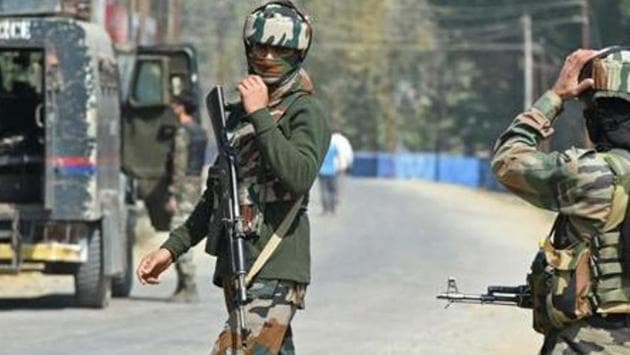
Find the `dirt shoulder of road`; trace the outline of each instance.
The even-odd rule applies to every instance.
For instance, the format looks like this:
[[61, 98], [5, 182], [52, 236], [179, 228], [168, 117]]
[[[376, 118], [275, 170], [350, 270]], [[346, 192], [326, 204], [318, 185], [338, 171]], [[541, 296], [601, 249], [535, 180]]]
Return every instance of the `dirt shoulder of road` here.
[[468, 210], [472, 213], [482, 213], [495, 216], [497, 225], [513, 226], [509, 229], [524, 231], [530, 238], [537, 240], [548, 233], [549, 229], [553, 223], [556, 213], [541, 209], [508, 192], [499, 192], [478, 188], [472, 188], [461, 186], [414, 180], [401, 182], [402, 186], [410, 185], [416, 190], [429, 197], [447, 205], [455, 206], [459, 209]]

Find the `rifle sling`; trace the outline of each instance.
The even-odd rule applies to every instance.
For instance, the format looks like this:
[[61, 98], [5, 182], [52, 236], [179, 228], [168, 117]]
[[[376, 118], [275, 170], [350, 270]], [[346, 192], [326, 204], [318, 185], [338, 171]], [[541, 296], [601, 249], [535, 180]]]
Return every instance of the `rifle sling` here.
[[253, 279], [260, 271], [273, 254], [283, 239], [301, 207], [304, 198], [302, 195], [294, 204], [286, 215], [261, 252], [248, 272], [245, 278], [246, 285], [248, 288]]

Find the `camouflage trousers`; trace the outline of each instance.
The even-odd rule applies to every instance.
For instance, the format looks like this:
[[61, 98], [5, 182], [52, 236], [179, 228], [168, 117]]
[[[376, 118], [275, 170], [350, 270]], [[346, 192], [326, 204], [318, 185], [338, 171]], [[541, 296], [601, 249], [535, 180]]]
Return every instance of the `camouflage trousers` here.
[[193, 260], [193, 250], [189, 250], [180, 256], [175, 263], [175, 267], [178, 279], [178, 288], [183, 288], [188, 287], [195, 284], [196, 267]]
[[[193, 260], [193, 250], [191, 249], [178, 258], [175, 264], [176, 271], [178, 279], [178, 283], [177, 288], [179, 289], [191, 286], [195, 284], [195, 279], [196, 267]], [[189, 199], [178, 203], [178, 209], [172, 219], [171, 224], [171, 230], [180, 226], [186, 221], [194, 208], [191, 199]]]
[[321, 199], [321, 201], [324, 214], [327, 212], [334, 213], [338, 196], [337, 188], [338, 186], [338, 176], [328, 176], [320, 175], [319, 180]]
[[306, 286], [292, 282], [275, 280], [256, 280], [247, 291], [250, 301], [245, 307], [245, 320], [248, 333], [244, 348], [237, 330], [237, 312], [234, 306], [231, 287], [224, 287], [227, 307], [229, 311], [229, 317], [210, 354], [222, 355], [227, 354], [254, 354], [258, 355], [271, 354], [280, 354], [287, 355], [295, 353], [290, 322], [298, 309], [303, 307], [303, 303]]
[[[546, 336], [540, 354], [545, 355], [593, 354], [599, 354], [630, 355], [630, 325], [627, 321], [612, 327], [607, 323], [603, 322], [600, 317], [592, 317], [591, 319], [578, 322], [573, 325], [561, 330], [552, 332]], [[598, 323], [594, 320], [600, 320]]]

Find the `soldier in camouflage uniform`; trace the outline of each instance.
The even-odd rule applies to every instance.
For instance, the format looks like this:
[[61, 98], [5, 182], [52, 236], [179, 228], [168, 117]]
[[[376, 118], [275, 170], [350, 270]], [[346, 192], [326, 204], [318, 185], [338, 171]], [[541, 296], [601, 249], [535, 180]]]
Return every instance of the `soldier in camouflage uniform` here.
[[[171, 225], [175, 227], [182, 225], [193, 210], [201, 192], [201, 171], [204, 161], [207, 138], [206, 132], [194, 119], [192, 115], [196, 112], [197, 108], [196, 98], [187, 90], [172, 98], [171, 107], [177, 118], [179, 125], [175, 132], [171, 163], [171, 183], [169, 187], [170, 198], [168, 204], [167, 209], [173, 213]], [[189, 250], [178, 258], [176, 263], [177, 281], [176, 290], [170, 300], [174, 302], [194, 302], [198, 300], [197, 288], [195, 280], [195, 266], [193, 260], [193, 251]]]
[[207, 222], [215, 220], [217, 187], [213, 174], [209, 174], [208, 187], [188, 220], [174, 231], [160, 249], [148, 255], [141, 263], [137, 272], [141, 282], [156, 283], [161, 272], [165, 270], [175, 258], [207, 236], [209, 253], [217, 256], [213, 282], [224, 290], [229, 317], [212, 350], [212, 354], [291, 354], [295, 352], [292, 337], [291, 321], [297, 310], [303, 308], [306, 287], [310, 281], [310, 230], [307, 212], [308, 196], [330, 143], [330, 132], [327, 115], [313, 94], [313, 85], [302, 65], [311, 42], [311, 26], [307, 18], [288, 0], [269, 3], [255, 10], [246, 18], [243, 35], [248, 63], [249, 75], [238, 84], [242, 102], [231, 106], [227, 124], [232, 145], [237, 149], [239, 204], [246, 234], [244, 253], [249, 268], [295, 204], [299, 208], [298, 212], [274, 253], [255, 276], [247, 291], [248, 299], [245, 309], [246, 339], [240, 339], [233, 300], [233, 279], [228, 242]]
[[[534, 297], [534, 328], [545, 335], [541, 354], [576, 354], [589, 353], [630, 354], [630, 272], [624, 264], [624, 238], [630, 240], [628, 229], [623, 227], [628, 219], [627, 210], [630, 185], [630, 51], [616, 50], [600, 52], [580, 49], [568, 56], [556, 84], [533, 104], [531, 109], [517, 116], [504, 134], [498, 139], [492, 164], [496, 177], [512, 192], [538, 207], [559, 212], [552, 235], [541, 243], [541, 252], [533, 264], [530, 279], [543, 281], [530, 283]], [[585, 113], [589, 134], [597, 149], [583, 149], [573, 148], [563, 152], [542, 152], [539, 148], [541, 141], [551, 136], [553, 122], [562, 110], [563, 102], [580, 96], [586, 106]]]

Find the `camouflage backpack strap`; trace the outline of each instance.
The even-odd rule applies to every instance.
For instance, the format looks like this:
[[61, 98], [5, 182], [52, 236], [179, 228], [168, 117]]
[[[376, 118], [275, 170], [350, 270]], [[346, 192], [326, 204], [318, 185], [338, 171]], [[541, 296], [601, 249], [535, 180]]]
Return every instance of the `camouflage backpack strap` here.
[[604, 154], [604, 158], [612, 170], [615, 175], [615, 185], [612, 202], [610, 217], [604, 227], [604, 231], [607, 232], [617, 227], [624, 221], [628, 204], [630, 189], [630, 153], [624, 150], [614, 149]]
[[630, 153], [624, 150], [614, 149], [604, 154], [604, 158], [615, 175], [615, 183], [610, 216], [601, 234], [594, 237], [592, 248], [594, 257], [592, 266], [595, 288], [595, 292], [599, 305], [598, 311], [602, 313], [630, 313], [630, 288], [625, 286], [627, 280], [630, 275], [630, 258], [623, 257], [624, 251], [630, 250], [630, 219], [628, 213], [628, 206], [630, 190]]

